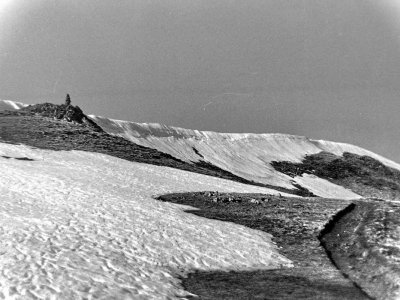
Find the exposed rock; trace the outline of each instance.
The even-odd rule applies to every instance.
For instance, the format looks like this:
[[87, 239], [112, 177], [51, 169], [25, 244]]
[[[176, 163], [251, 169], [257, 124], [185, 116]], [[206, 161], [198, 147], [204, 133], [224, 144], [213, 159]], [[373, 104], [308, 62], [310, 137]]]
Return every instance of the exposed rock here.
[[65, 101], [65, 105], [69, 106], [70, 104], [71, 106], [71, 101], [69, 93], [68, 95], [67, 93]]
[[260, 204], [260, 201], [256, 199], [252, 198], [254, 199], [250, 199], [249, 202], [253, 204]]
[[66, 104], [58, 105], [50, 103], [45, 103], [41, 104], [31, 105], [21, 109], [21, 110], [45, 117], [53, 118], [57, 120], [62, 120], [76, 124], [81, 124], [85, 125], [89, 127], [95, 131], [101, 132], [103, 131], [95, 122], [88, 118], [78, 106], [67, 105], [68, 99], [66, 99]]

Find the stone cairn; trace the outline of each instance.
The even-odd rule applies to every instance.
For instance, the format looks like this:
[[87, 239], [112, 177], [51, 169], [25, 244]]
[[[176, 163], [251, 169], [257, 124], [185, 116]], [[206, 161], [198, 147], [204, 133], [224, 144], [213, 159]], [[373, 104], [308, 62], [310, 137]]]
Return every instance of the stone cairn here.
[[71, 105], [71, 101], [70, 96], [69, 94], [66, 94], [65, 105], [67, 106]]

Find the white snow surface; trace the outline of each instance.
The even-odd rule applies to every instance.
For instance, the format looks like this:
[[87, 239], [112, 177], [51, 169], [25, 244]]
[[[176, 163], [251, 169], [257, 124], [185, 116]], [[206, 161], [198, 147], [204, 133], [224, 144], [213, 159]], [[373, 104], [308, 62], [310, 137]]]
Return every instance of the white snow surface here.
[[17, 110], [22, 108], [23, 107], [27, 106], [27, 104], [22, 104], [24, 103], [8, 100], [0, 100], [0, 111], [7, 110]]
[[292, 178], [275, 170], [270, 164], [273, 161], [281, 161], [300, 162], [306, 155], [318, 153], [322, 151], [328, 151], [341, 156], [345, 151], [361, 155], [368, 155], [382, 162], [386, 165], [400, 170], [400, 165], [372, 152], [353, 145], [319, 140], [312, 140], [305, 137], [285, 134], [220, 133], [207, 131], [201, 131], [168, 126], [154, 123], [148, 124], [109, 119], [96, 116], [89, 116], [108, 133], [120, 136], [144, 146], [154, 148], [187, 162], [193, 162], [204, 160], [243, 178], [257, 182], [288, 188], [293, 188], [292, 182], [302, 185], [307, 179], [307, 187], [321, 197], [333, 198], [337, 197], [344, 199], [359, 198], [360, 196], [342, 187], [316, 177], [309, 177], [305, 179], [300, 177]]
[[347, 200], [358, 199], [362, 198], [360, 195], [356, 194], [349, 190], [341, 186], [336, 185], [322, 178], [320, 178], [314, 175], [308, 174], [302, 174], [304, 175], [295, 177], [296, 182], [300, 184], [302, 187], [306, 188], [311, 192], [316, 195], [330, 195], [330, 198], [344, 199]]
[[[184, 274], [194, 269], [207, 270], [245, 270], [278, 268], [282, 266], [291, 266], [291, 262], [277, 252], [269, 234], [231, 223], [202, 218], [182, 211], [191, 207], [156, 201], [151, 196], [174, 192], [212, 190], [235, 192], [271, 192], [266, 189], [170, 168], [130, 162], [106, 155], [76, 151], [54, 151], [35, 149], [25, 146], [0, 143], [0, 298], [18, 299], [173, 299], [187, 295], [176, 276]], [[24, 161], [2, 157], [28, 157], [35, 161]]]

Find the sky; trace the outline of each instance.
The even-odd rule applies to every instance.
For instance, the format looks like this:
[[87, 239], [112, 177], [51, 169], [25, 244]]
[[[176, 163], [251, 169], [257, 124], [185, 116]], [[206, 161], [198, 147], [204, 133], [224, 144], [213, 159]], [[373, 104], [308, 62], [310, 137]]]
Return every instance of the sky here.
[[194, 129], [227, 132], [285, 133], [356, 144], [400, 162], [400, 123], [399, 112], [400, 84], [400, 0], [196, 0], [0, 0], [0, 98], [30, 103], [50, 102], [63, 103], [66, 92], [71, 95], [72, 104], [80, 106], [86, 113], [139, 122], [153, 122]]

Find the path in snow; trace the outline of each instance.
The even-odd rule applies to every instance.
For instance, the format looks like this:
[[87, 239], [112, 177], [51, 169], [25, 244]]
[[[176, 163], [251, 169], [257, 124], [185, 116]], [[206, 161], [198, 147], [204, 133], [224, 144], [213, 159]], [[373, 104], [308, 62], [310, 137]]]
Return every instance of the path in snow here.
[[104, 155], [77, 151], [48, 151], [0, 143], [0, 156], [32, 158], [34, 162], [0, 158], [0, 297], [12, 298], [99, 298], [116, 299], [133, 298], [163, 298], [186, 295], [175, 276], [184, 274], [193, 269], [208, 270], [230, 269], [235, 270], [246, 270], [276, 268], [282, 265], [289, 266], [290, 262], [278, 253], [268, 234], [230, 223], [208, 220], [182, 212], [184, 207], [153, 200], [152, 195], [187, 191], [214, 190], [234, 192], [266, 193], [275, 191], [170, 168], [134, 163]]

